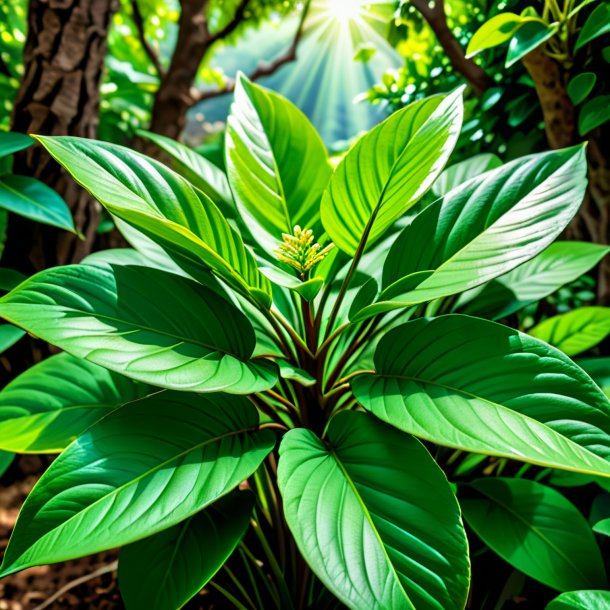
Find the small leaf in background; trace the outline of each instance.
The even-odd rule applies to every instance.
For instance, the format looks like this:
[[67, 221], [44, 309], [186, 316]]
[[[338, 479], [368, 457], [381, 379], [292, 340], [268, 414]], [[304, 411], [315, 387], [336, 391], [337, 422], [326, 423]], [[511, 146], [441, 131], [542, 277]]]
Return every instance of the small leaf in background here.
[[570, 99], [575, 106], [581, 103], [586, 99], [593, 89], [595, 85], [597, 78], [596, 74], [592, 72], [583, 72], [578, 74], [570, 80], [567, 86], [567, 92]]
[[0, 450], [0, 477], [2, 477], [12, 463], [15, 457], [15, 453], [7, 452]]
[[15, 344], [19, 340], [26, 335], [26, 332], [22, 329], [11, 324], [0, 324], [0, 353], [4, 352]]
[[11, 212], [38, 222], [70, 231], [75, 232], [73, 220], [69, 209], [66, 203], [54, 190], [35, 178], [9, 174], [0, 177], [0, 207]]
[[580, 109], [578, 120], [578, 129], [581, 136], [585, 135], [596, 128], [600, 126], [610, 119], [610, 95], [598, 95], [585, 103]]
[[529, 18], [520, 16], [516, 14], [508, 12], [504, 12], [497, 15], [486, 21], [474, 34], [470, 40], [466, 50], [466, 58], [471, 57], [486, 49], [492, 48], [508, 41], [515, 33]]
[[574, 591], [563, 593], [554, 599], [546, 606], [545, 610], [601, 610], [610, 608], [610, 592], [601, 590], [585, 590], [581, 591]]
[[31, 146], [35, 143], [33, 139], [27, 135], [16, 132], [0, 132], [0, 158], [7, 156]]
[[610, 3], [606, 2], [601, 2], [588, 17], [577, 39], [574, 49], [576, 51], [586, 44], [598, 37], [606, 33], [610, 32]]
[[502, 165], [501, 159], [492, 153], [482, 153], [448, 166], [441, 174], [433, 185], [431, 190], [436, 197], [442, 197], [451, 190], [460, 186], [469, 180], [498, 167]]
[[543, 583], [560, 591], [604, 587], [607, 583], [602, 557], [589, 524], [575, 506], [556, 490], [531, 480], [492, 477], [476, 480], [461, 488], [460, 502], [466, 521], [480, 538], [494, 551], [515, 568]]
[[590, 307], [583, 307], [546, 319], [530, 330], [529, 334], [540, 339], [562, 351], [569, 356], [577, 355], [595, 346], [610, 334], [610, 308], [594, 306]]
[[121, 594], [127, 610], [176, 610], [197, 594], [222, 566], [240, 542], [249, 523], [254, 505], [252, 494], [244, 491], [225, 496], [183, 522], [152, 536], [124, 547], [120, 553], [118, 573]]
[[513, 65], [527, 54], [555, 35], [558, 27], [551, 27], [537, 20], [535, 21], [528, 21], [521, 26], [514, 34], [510, 41], [505, 64], [507, 68]]

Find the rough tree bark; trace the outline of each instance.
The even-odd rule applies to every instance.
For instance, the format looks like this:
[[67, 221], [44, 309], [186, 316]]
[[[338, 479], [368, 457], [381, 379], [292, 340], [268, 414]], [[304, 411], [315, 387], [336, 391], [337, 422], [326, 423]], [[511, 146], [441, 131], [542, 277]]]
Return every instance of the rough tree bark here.
[[[71, 135], [94, 138], [97, 132], [100, 82], [106, 50], [107, 31], [115, 0], [30, 0], [28, 14], [28, 33], [24, 50], [25, 73], [17, 97], [13, 112], [12, 129], [19, 132], [52, 135]], [[40, 179], [57, 191], [67, 202], [73, 213], [77, 229], [86, 237], [83, 241], [71, 234], [39, 225], [16, 217], [11, 218], [9, 237], [2, 264], [30, 273], [48, 266], [78, 261], [90, 251], [98, 221], [99, 206], [37, 145], [16, 156], [14, 169], [16, 173], [29, 175]]]

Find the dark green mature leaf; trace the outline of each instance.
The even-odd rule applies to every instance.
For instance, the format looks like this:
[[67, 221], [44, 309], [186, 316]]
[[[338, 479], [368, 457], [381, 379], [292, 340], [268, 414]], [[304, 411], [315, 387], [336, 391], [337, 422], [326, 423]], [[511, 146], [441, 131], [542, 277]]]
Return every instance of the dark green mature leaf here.
[[499, 319], [509, 315], [531, 303], [546, 297], [565, 285], [577, 279], [596, 265], [610, 250], [607, 246], [585, 242], [568, 241], [564, 242], [557, 241], [533, 258], [508, 273], [493, 280], [481, 288], [477, 288], [461, 296], [458, 306], [462, 313], [495, 319]]
[[224, 212], [233, 215], [235, 211], [233, 199], [227, 178], [223, 171], [203, 156], [191, 148], [171, 138], [143, 130], [137, 130], [138, 135], [152, 142], [173, 158], [175, 171], [184, 177], [193, 185], [201, 190], [206, 195]]
[[363, 413], [345, 412], [334, 417], [329, 424], [327, 444], [321, 441], [308, 429], [291, 430], [285, 435], [280, 448], [278, 480], [283, 499], [286, 519], [300, 550], [318, 577], [348, 607], [359, 610], [417, 608], [443, 610], [462, 609], [465, 604], [469, 581], [467, 545], [457, 503], [445, 476], [426, 450], [416, 439], [392, 429]]
[[430, 187], [444, 167], [455, 145], [461, 126], [463, 114], [462, 93], [460, 88], [446, 97], [434, 96], [411, 104], [392, 115], [360, 139], [337, 166], [322, 200], [321, 207], [322, 224], [338, 248], [350, 255], [355, 253], [367, 226], [371, 225], [368, 241], [369, 245], [382, 236], [389, 226], [417, 202]]
[[575, 361], [595, 382], [602, 390], [606, 396], [610, 396], [610, 358], [595, 358], [580, 358]]
[[610, 32], [610, 3], [606, 2], [601, 2], [588, 17], [577, 39], [574, 49], [576, 51], [586, 44], [598, 37], [606, 33]]
[[0, 299], [0, 316], [74, 355], [137, 380], [161, 387], [197, 392], [225, 391], [239, 394], [260, 391], [273, 386], [278, 378], [275, 366], [263, 360], [249, 361], [255, 346], [255, 336], [251, 324], [241, 311], [208, 288], [185, 278], [155, 269], [141, 267], [70, 265], [40, 272]]
[[458, 448], [470, 452], [506, 457], [544, 466], [606, 476], [610, 476], [610, 464], [604, 458], [610, 457], [610, 403], [589, 377], [562, 353], [538, 340], [512, 329], [492, 322], [460, 315], [450, 315], [432, 319], [417, 319], [389, 331], [378, 344], [374, 360], [376, 373], [358, 376], [351, 385], [357, 400], [378, 417], [404, 431], [441, 445]]
[[52, 189], [40, 181], [34, 178], [9, 174], [0, 177], [0, 207], [14, 213], [38, 222], [61, 228], [73, 232], [75, 231], [74, 225], [70, 211], [64, 200]]
[[170, 527], [191, 516], [227, 493], [255, 471], [274, 445], [274, 434], [268, 430], [257, 430], [258, 416], [256, 409], [246, 398], [220, 394], [198, 395], [166, 391], [119, 408], [90, 428], [64, 451], [44, 474], [24, 503], [0, 570], [2, 576], [36, 565], [67, 560], [140, 540]]
[[569, 82], [567, 86], [567, 92], [573, 104], [577, 105], [583, 102], [592, 90], [596, 82], [597, 78], [595, 72], [582, 72], [573, 77]]
[[538, 20], [531, 20], [522, 24], [512, 37], [510, 41], [505, 64], [507, 68], [511, 66], [521, 59], [530, 52], [548, 40], [557, 33], [557, 26], [550, 26]]
[[508, 272], [544, 250], [558, 236], [578, 210], [586, 188], [586, 161], [583, 146], [521, 158], [473, 179], [426, 208], [402, 231], [389, 252], [383, 271], [383, 290], [378, 302], [360, 312], [363, 316], [428, 301], [467, 290]]
[[194, 515], [185, 521], [153, 536], [127, 546], [121, 552], [119, 560], [118, 577], [122, 597], [128, 610], [174, 610], [181, 607], [202, 589], [229, 557], [241, 539], [249, 523], [254, 505], [252, 493], [238, 492], [219, 499], [206, 509]]
[[460, 504], [467, 522], [484, 542], [515, 568], [546, 585], [562, 591], [585, 588], [603, 587], [607, 583], [601, 555], [590, 526], [577, 508], [556, 490], [531, 480], [504, 478], [477, 479], [467, 487], [477, 491], [476, 497], [460, 496]]
[[28, 135], [16, 132], [0, 132], [0, 158], [10, 155], [21, 150], [25, 149], [34, 144], [34, 140], [30, 137]]
[[578, 129], [581, 136], [583, 136], [610, 120], [610, 95], [598, 95], [585, 103], [580, 109], [578, 121]]
[[317, 238], [320, 234], [320, 201], [332, 172], [323, 142], [305, 115], [294, 105], [284, 98], [251, 82], [241, 72], [237, 77], [234, 100], [228, 120], [225, 140], [227, 169], [230, 183], [240, 213], [247, 227], [264, 249], [270, 251], [277, 247], [284, 233], [292, 234], [295, 225], [312, 230]]
[[74, 179], [102, 203], [110, 213], [130, 224], [162, 246], [175, 261], [195, 278], [201, 270], [211, 269], [237, 290], [248, 293], [265, 305], [270, 305], [271, 288], [267, 279], [259, 272], [253, 256], [245, 247], [241, 238], [210, 199], [180, 176], [159, 162], [121, 146], [83, 138], [36, 136], [40, 142], [58, 162], [64, 166]]
[[137, 384], [126, 378], [86, 361], [64, 353], [52, 356], [27, 370], [12, 381], [0, 392], [0, 449], [22, 453], [52, 453], [61, 451], [88, 427], [119, 406], [142, 397], [153, 390], [148, 386]]
[[11, 347], [26, 334], [24, 330], [10, 324], [0, 324], [0, 354]]
[[2, 451], [0, 449], [0, 477], [2, 477], [14, 460], [15, 454], [13, 453]]
[[595, 346], [610, 333], [610, 308], [593, 306], [591, 307], [582, 307], [547, 319], [530, 330], [529, 334], [550, 344], [571, 356], [581, 353]]
[[586, 590], [582, 591], [575, 591], [563, 593], [550, 602], [544, 610], [592, 610], [610, 607], [610, 592], [602, 590]]
[[0, 268], [0, 291], [7, 292], [15, 288], [18, 284], [27, 279], [27, 276], [15, 270], [8, 268]]

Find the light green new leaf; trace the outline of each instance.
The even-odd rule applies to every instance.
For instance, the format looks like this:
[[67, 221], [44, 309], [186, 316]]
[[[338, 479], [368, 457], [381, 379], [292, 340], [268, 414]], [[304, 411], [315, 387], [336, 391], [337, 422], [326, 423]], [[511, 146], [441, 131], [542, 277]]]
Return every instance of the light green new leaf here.
[[212, 505], [181, 523], [159, 533], [123, 548], [119, 557], [118, 578], [121, 594], [127, 610], [177, 610], [202, 589], [229, 557], [242, 538], [251, 517], [254, 503], [252, 494], [247, 492], [236, 492], [218, 500]]
[[227, 178], [223, 171], [203, 156], [191, 148], [171, 138], [143, 130], [137, 130], [138, 135], [152, 142], [162, 150], [172, 157], [175, 171], [185, 178], [193, 185], [198, 188], [204, 193], [224, 212], [233, 216], [235, 211], [233, 199]]
[[0, 158], [13, 154], [18, 151], [26, 149], [34, 144], [34, 140], [27, 135], [17, 132], [0, 132]]
[[544, 610], [600, 610], [604, 608], [610, 607], [610, 592], [602, 590], [584, 590], [582, 591], [574, 591], [563, 593], [550, 602]]
[[259, 272], [253, 256], [246, 248], [240, 236], [228, 223], [218, 208], [209, 198], [183, 178], [159, 162], [121, 146], [83, 138], [37, 136], [38, 140], [58, 162], [64, 166], [74, 179], [104, 205], [109, 212], [136, 228], [164, 248], [175, 261], [195, 278], [203, 270], [211, 269], [236, 290], [250, 294], [267, 307], [271, 302], [271, 288], [267, 279]]
[[585, 242], [557, 241], [533, 258], [509, 272], [493, 280], [484, 286], [463, 294], [458, 303], [461, 313], [494, 319], [500, 319], [513, 313], [533, 302], [545, 298], [563, 286], [577, 279], [596, 265], [610, 250], [607, 246]]
[[578, 210], [586, 188], [586, 161], [583, 146], [521, 158], [482, 175], [449, 192], [445, 197], [428, 206], [402, 231], [390, 250], [383, 269], [383, 290], [377, 302], [361, 312], [362, 317], [376, 313], [428, 301], [470, 289], [508, 272], [544, 250], [558, 236]]
[[593, 72], [582, 72], [573, 77], [569, 82], [567, 86], [567, 92], [573, 104], [576, 105], [582, 103], [591, 92], [596, 82], [597, 78], [596, 74]]
[[64, 353], [52, 356], [28, 369], [7, 385], [0, 393], [0, 449], [21, 453], [52, 453], [61, 451], [88, 427], [119, 406], [142, 397], [153, 390], [149, 387], [135, 383], [131, 380], [86, 361]]
[[562, 353], [534, 338], [494, 322], [454, 314], [433, 319], [417, 319], [389, 331], [378, 344], [374, 359], [376, 373], [357, 376], [352, 383], [354, 395], [360, 403], [378, 417], [402, 430], [438, 444], [471, 452], [510, 458], [539, 465], [610, 477], [610, 464], [604, 458], [610, 457], [610, 402], [589, 377]]
[[485, 22], [474, 34], [470, 40], [466, 50], [466, 57], [469, 58], [479, 53], [484, 50], [498, 46], [508, 41], [520, 27], [529, 21], [533, 21], [532, 18], [523, 17], [513, 13], [508, 12], [504, 12], [493, 17]]
[[502, 161], [494, 153], [482, 153], [449, 166], [441, 173], [439, 177], [433, 185], [431, 190], [436, 197], [442, 197], [453, 189], [460, 186], [469, 180], [485, 172], [498, 167], [502, 165]]
[[543, 22], [538, 20], [531, 20], [526, 22], [515, 32], [510, 41], [505, 64], [507, 68], [511, 66], [521, 59], [526, 55], [556, 34], [557, 30], [557, 26], [550, 26]]
[[271, 388], [277, 380], [276, 366], [264, 360], [249, 361], [254, 349], [255, 337], [251, 324], [242, 312], [210, 289], [188, 279], [156, 269], [126, 266], [108, 266], [70, 265], [40, 272], [0, 299], [0, 316], [72, 354], [139, 381], [166, 388], [197, 392], [224, 391], [241, 394]]
[[592, 307], [582, 307], [547, 319], [530, 330], [529, 334], [542, 340], [559, 349], [569, 356], [577, 355], [595, 346], [610, 333], [610, 308], [590, 306]]
[[462, 90], [458, 89], [446, 97], [435, 96], [413, 103], [392, 115], [361, 138], [340, 162], [333, 175], [321, 203], [322, 224], [338, 248], [350, 255], [355, 253], [367, 227], [371, 229], [366, 244], [370, 245], [423, 196], [443, 169], [457, 141], [463, 118]]
[[474, 489], [478, 493], [460, 496], [460, 502], [466, 521], [488, 546], [515, 568], [546, 585], [561, 591], [606, 586], [606, 578], [602, 558], [590, 526], [575, 506], [556, 490], [531, 480], [506, 478], [486, 478], [476, 480], [467, 486], [467, 490]]
[[237, 77], [234, 100], [228, 120], [225, 141], [226, 164], [230, 184], [240, 213], [246, 226], [264, 249], [272, 251], [282, 239], [282, 233], [292, 234], [295, 224], [313, 231], [315, 236], [320, 237], [320, 201], [332, 172], [323, 142], [305, 115], [294, 105], [284, 98], [251, 82], [241, 72]]
[[9, 174], [0, 177], [0, 207], [11, 212], [38, 222], [74, 232], [75, 230], [73, 220], [69, 208], [63, 199], [52, 189], [40, 181], [31, 177]]
[[610, 32], [610, 3], [606, 2], [601, 2], [588, 17], [577, 39], [574, 49], [576, 51], [586, 44], [598, 37]]
[[457, 502], [443, 473], [423, 446], [415, 439], [390, 428], [364, 413], [343, 412], [330, 421], [327, 443], [323, 443], [309, 429], [290, 430], [281, 441], [278, 480], [283, 499], [286, 519], [301, 552], [318, 577], [343, 603], [354, 610], [417, 609], [451, 610], [464, 609], [469, 583], [469, 569], [467, 545]]
[[131, 543], [171, 527], [201, 510], [236, 487], [254, 472], [274, 445], [274, 434], [268, 430], [258, 430], [258, 413], [247, 398], [221, 394], [199, 395], [165, 391], [119, 408], [90, 428], [64, 451], [43, 475], [24, 503], [0, 569], [0, 577], [36, 565], [63, 561]]
[[610, 120], [610, 95], [598, 95], [585, 103], [580, 110], [578, 120], [578, 130], [580, 135], [583, 136]]

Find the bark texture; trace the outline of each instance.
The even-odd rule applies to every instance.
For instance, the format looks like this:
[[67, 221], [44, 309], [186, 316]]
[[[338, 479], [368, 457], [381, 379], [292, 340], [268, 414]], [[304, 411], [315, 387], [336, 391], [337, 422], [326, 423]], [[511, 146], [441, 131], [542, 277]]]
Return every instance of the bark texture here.
[[[12, 129], [19, 132], [50, 135], [71, 135], [92, 138], [96, 137], [99, 117], [99, 87], [106, 50], [107, 32], [115, 0], [30, 0], [28, 14], [28, 33], [24, 50], [25, 73], [14, 105]], [[99, 217], [99, 205], [64, 172], [40, 147], [35, 146], [16, 156], [14, 172], [39, 178], [62, 196], [71, 208], [77, 229], [86, 237], [82, 240], [66, 232], [41, 226], [17, 217], [12, 217], [9, 238], [2, 263], [28, 273], [50, 266], [78, 261], [90, 251]]]

